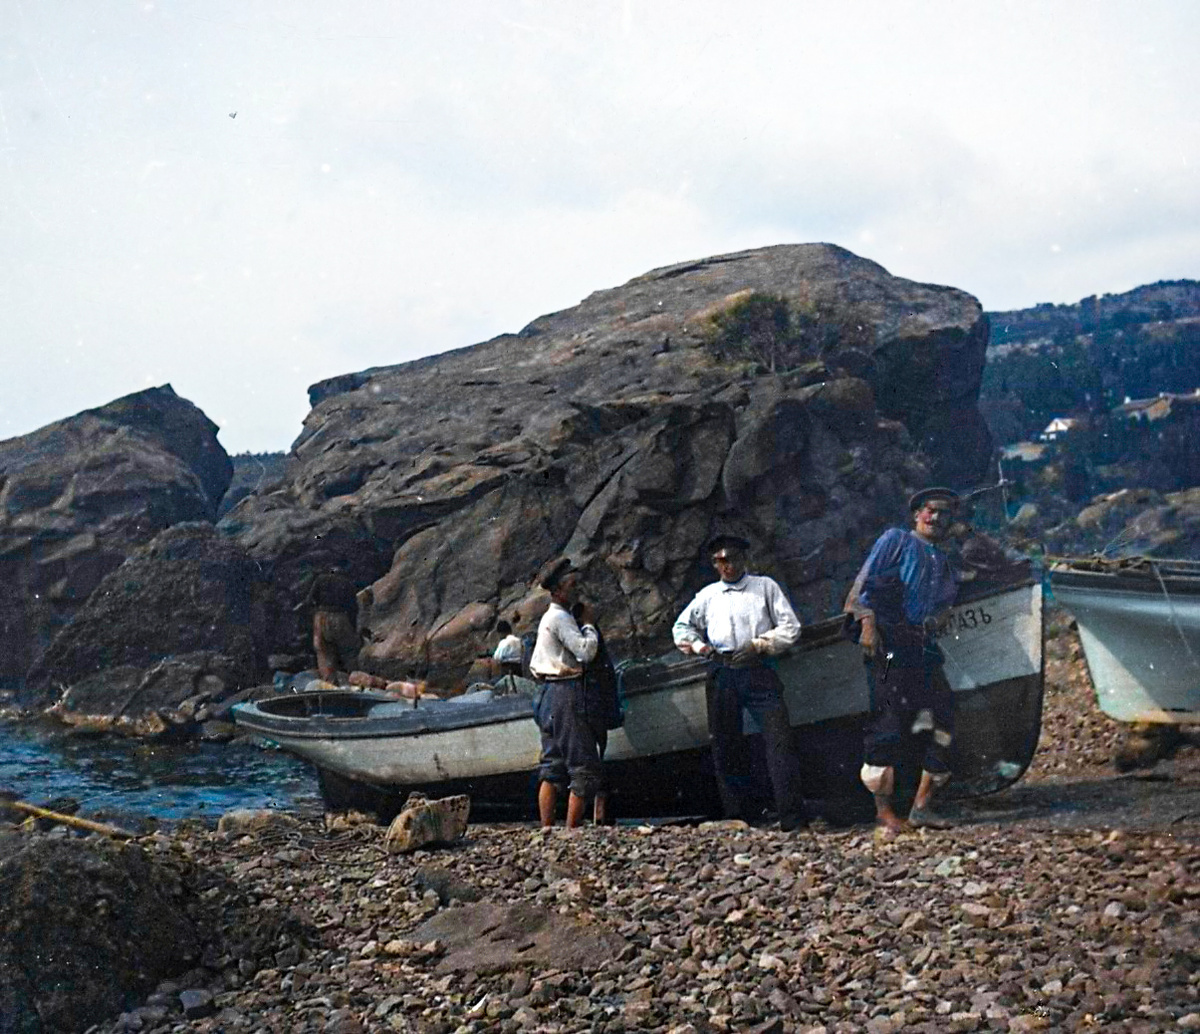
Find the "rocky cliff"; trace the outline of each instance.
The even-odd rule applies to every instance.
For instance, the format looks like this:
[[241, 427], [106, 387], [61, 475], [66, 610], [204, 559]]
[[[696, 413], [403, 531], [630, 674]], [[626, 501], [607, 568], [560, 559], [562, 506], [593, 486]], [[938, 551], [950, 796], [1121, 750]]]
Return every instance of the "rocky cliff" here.
[[269, 679], [264, 614], [269, 588], [246, 553], [205, 522], [184, 522], [163, 531], [107, 575], [29, 671], [22, 696], [27, 703], [43, 706], [57, 701], [65, 686], [71, 689], [62, 700], [62, 709], [91, 716], [123, 717], [178, 710], [186, 701], [185, 713], [190, 716], [201, 702], [223, 699], [228, 693]]
[[33, 662], [82, 605], [104, 577], [161, 530], [182, 521], [212, 521], [231, 474], [231, 464], [216, 438], [216, 426], [197, 408], [166, 386], [139, 392], [0, 444], [0, 635], [6, 646], [0, 662], [0, 682], [19, 683]]
[[[520, 612], [519, 628], [531, 625], [546, 601], [530, 587], [544, 563], [565, 552], [582, 565], [606, 635], [621, 653], [664, 647], [675, 612], [711, 574], [699, 561], [700, 546], [715, 530], [738, 530], [753, 541], [758, 567], [782, 578], [809, 619], [837, 610], [846, 585], [881, 525], [902, 518], [905, 493], [923, 480], [970, 482], [985, 471], [992, 443], [975, 409], [988, 327], [977, 300], [960, 291], [898, 279], [876, 264], [827, 244], [756, 249], [655, 270], [620, 287], [595, 293], [575, 308], [539, 318], [519, 333], [419, 361], [347, 375], [318, 384], [283, 486], [242, 501], [220, 524], [275, 582], [278, 600], [272, 623], [278, 650], [302, 645], [290, 611], [312, 569], [336, 562], [374, 590], [365, 663], [385, 675], [423, 668], [437, 678], [461, 678], [498, 615]], [[723, 317], [759, 296], [782, 301], [804, 333], [789, 331], [788, 347], [722, 347]]]

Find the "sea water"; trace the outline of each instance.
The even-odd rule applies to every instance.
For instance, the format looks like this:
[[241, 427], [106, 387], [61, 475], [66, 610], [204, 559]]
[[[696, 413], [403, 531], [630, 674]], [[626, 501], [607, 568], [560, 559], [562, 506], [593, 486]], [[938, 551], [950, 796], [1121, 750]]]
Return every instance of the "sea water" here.
[[281, 752], [242, 742], [166, 744], [109, 736], [82, 736], [56, 725], [0, 720], [0, 789], [32, 804], [44, 805], [66, 798], [79, 803], [79, 815], [159, 819], [167, 823], [186, 818], [216, 819], [232, 808], [277, 808], [305, 811], [321, 808], [315, 773], [310, 766]]

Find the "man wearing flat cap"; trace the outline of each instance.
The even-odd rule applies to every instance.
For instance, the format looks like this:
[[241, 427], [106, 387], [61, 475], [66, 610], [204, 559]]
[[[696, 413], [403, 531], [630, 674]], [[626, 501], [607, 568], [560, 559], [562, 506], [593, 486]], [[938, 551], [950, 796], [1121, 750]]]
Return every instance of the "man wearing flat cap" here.
[[[567, 558], [555, 563], [539, 584], [552, 595], [550, 606], [541, 618], [530, 662], [530, 673], [539, 686], [536, 714], [541, 737], [538, 802], [541, 825], [546, 829], [554, 824], [559, 788], [569, 790], [566, 826], [573, 829], [582, 823], [589, 797], [603, 797], [603, 777], [599, 739], [605, 732], [588, 710], [582, 668], [597, 656], [599, 639], [588, 604], [579, 600], [579, 575]], [[574, 607], [579, 615], [578, 622], [571, 612]]]
[[761, 727], [765, 741], [768, 770], [781, 827], [785, 832], [807, 824], [800, 787], [800, 772], [781, 684], [771, 659], [791, 647], [800, 636], [800, 624], [780, 585], [769, 577], [746, 573], [747, 541], [734, 535], [719, 535], [709, 542], [706, 549], [720, 579], [702, 589], [679, 616], [673, 627], [674, 642], [682, 652], [706, 657], [711, 664], [707, 685], [707, 711], [714, 766], [725, 817], [745, 817], [751, 783], [742, 742], [742, 711], [747, 709]]
[[[889, 836], [912, 826], [944, 828], [951, 824], [932, 807], [933, 793], [950, 778], [950, 752], [954, 728], [954, 700], [943, 670], [944, 657], [935, 639], [939, 624], [956, 598], [958, 582], [944, 546], [960, 502], [954, 490], [926, 488], [909, 498], [912, 529], [891, 528], [877, 539], [852, 588], [845, 608], [858, 619], [871, 708], [865, 731], [861, 780], [874, 796], [878, 823]], [[907, 822], [894, 811], [895, 767], [915, 736], [926, 737], [920, 781]]]

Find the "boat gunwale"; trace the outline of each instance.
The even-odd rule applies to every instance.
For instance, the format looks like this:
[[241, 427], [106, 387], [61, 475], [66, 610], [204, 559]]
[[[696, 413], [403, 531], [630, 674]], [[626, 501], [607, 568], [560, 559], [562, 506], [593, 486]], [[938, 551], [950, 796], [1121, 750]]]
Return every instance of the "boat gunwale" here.
[[1112, 571], [1066, 568], [1050, 568], [1049, 573], [1051, 590], [1075, 590], [1109, 594], [1122, 593], [1138, 596], [1200, 596], [1200, 568], [1193, 574], [1173, 574], [1168, 571], [1159, 571], [1156, 576], [1153, 570], [1116, 570]]

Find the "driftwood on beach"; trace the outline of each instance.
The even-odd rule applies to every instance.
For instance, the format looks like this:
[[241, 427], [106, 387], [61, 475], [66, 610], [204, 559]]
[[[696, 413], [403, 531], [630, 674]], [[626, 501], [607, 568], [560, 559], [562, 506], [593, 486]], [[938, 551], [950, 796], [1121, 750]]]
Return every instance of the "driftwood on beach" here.
[[81, 830], [100, 834], [117, 839], [132, 839], [136, 834], [118, 827], [58, 812], [22, 801], [0, 798], [0, 808], [7, 808], [43, 820]]

